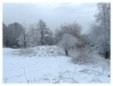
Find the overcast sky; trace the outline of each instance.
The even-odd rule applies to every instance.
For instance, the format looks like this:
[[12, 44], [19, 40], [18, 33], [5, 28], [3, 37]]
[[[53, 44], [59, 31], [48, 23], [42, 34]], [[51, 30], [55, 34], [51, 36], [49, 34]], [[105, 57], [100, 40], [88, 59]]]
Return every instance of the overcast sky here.
[[68, 3], [59, 3], [49, 4], [43, 3], [45, 4], [40, 4], [36, 3], [38, 4], [22, 3], [17, 4], [15, 3], [5, 3], [3, 9], [3, 21], [5, 24], [9, 24], [14, 22], [18, 22], [26, 26], [27, 25], [29, 25], [36, 24], [40, 18], [41, 19], [44, 20], [47, 24], [49, 28], [53, 29], [51, 30], [58, 28], [60, 25], [68, 23], [72, 23], [72, 22], [76, 21], [81, 24], [84, 30], [87, 31], [88, 27], [89, 27], [88, 25], [92, 24], [94, 21], [94, 15], [96, 14], [97, 10], [96, 3], [84, 3], [80, 4]]

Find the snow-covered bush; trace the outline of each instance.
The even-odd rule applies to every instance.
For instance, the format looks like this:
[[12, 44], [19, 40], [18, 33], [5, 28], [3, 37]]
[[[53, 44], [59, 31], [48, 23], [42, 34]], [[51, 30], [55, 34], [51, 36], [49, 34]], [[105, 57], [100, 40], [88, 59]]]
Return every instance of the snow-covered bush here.
[[75, 50], [74, 48], [72, 55], [71, 53], [72, 57], [72, 62], [76, 64], [82, 64], [93, 63], [92, 58], [92, 53], [89, 48], [76, 48]]

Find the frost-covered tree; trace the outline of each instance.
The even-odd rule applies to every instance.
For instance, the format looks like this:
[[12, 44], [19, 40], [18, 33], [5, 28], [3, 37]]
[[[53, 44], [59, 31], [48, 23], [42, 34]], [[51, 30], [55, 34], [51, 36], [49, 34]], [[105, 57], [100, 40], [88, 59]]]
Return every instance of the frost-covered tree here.
[[44, 35], [44, 44], [47, 45], [52, 45], [53, 43], [53, 35], [52, 31], [48, 29], [48, 30]]
[[66, 55], [67, 55], [68, 57], [69, 53], [68, 54], [69, 50], [75, 47], [77, 47], [78, 43], [79, 45], [79, 40], [77, 38], [70, 34], [66, 33], [64, 33], [62, 37], [61, 41], [59, 41], [59, 46], [61, 46], [64, 50]]
[[38, 29], [33, 27], [31, 28], [30, 29], [27, 33], [26, 35], [27, 35], [26, 41], [27, 39], [27, 45], [28, 47], [32, 47], [40, 45], [40, 41], [41, 35]]
[[85, 45], [85, 40], [83, 39], [80, 30], [81, 32], [81, 28], [79, 24], [75, 23], [67, 25], [61, 27], [61, 30], [58, 30], [56, 33], [56, 43], [57, 43], [61, 46], [62, 46], [66, 54], [66, 55], [70, 55], [69, 54], [70, 49], [74, 49], [73, 50], [76, 48], [81, 48], [85, 47], [86, 43]]
[[21, 35], [18, 37], [18, 45], [24, 48], [28, 47], [27, 46], [27, 36], [25, 31], [19, 34]]
[[95, 49], [101, 54], [103, 54], [107, 59], [109, 57], [110, 53], [110, 3], [99, 3], [98, 6], [98, 12], [96, 16], [96, 24], [91, 28], [93, 29], [89, 36], [92, 46], [94, 46]]
[[[7, 46], [12, 47], [23, 47], [24, 45], [23, 43], [24, 41], [23, 37], [24, 39], [23, 35], [24, 37], [24, 31], [25, 33], [24, 27], [20, 24], [16, 22], [12, 24], [10, 24], [8, 25], [7, 30], [7, 35], [6, 33], [7, 37]], [[20, 36], [21, 36], [21, 37], [20, 38]]]
[[28, 47], [32, 47], [40, 45], [47, 45], [45, 44], [51, 45], [53, 41], [53, 35], [52, 31], [48, 28], [47, 27], [44, 21], [40, 20], [38, 24], [31, 26], [29, 30], [28, 30], [26, 35], [27, 35], [26, 41], [27, 39], [27, 45]]
[[38, 26], [39, 32], [40, 30], [41, 36], [40, 42], [43, 46], [44, 44], [44, 42], [45, 32], [47, 32], [47, 28], [45, 22], [41, 20], [40, 19]]
[[41, 36], [41, 37], [40, 41], [41, 45], [52, 44], [52, 40], [53, 36], [52, 31], [47, 27], [46, 23], [42, 20], [40, 20], [38, 24], [38, 28], [40, 32]]
[[58, 30], [57, 30], [55, 34], [56, 38], [56, 43], [60, 41], [64, 33], [67, 33], [73, 35], [75, 37], [79, 37], [80, 39], [80, 33], [81, 35], [80, 31], [81, 33], [81, 26], [75, 22], [74, 23], [61, 26], [62, 27]]
[[7, 33], [8, 35], [7, 27], [4, 23], [3, 26], [3, 46], [7, 46], [7, 39], [8, 41]]
[[64, 30], [65, 33], [68, 33], [74, 36], [78, 37], [81, 33], [81, 26], [77, 23], [75, 22], [71, 24], [68, 24], [60, 27]]

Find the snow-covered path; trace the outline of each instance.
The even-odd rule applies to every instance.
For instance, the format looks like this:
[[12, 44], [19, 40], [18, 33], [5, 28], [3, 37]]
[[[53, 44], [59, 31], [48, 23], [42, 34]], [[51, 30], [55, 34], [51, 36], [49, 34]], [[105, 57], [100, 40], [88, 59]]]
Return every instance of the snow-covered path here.
[[73, 64], [71, 60], [71, 58], [64, 56], [63, 52], [61, 52], [58, 48], [58, 51], [55, 47], [53, 48], [41, 47], [43, 48], [36, 48], [25, 50], [13, 49], [5, 48], [4, 51], [4, 74], [3, 78], [5, 83], [109, 83], [110, 81], [110, 77], [108, 77], [109, 71], [110, 70], [104, 70], [104, 68], [100, 66], [89, 64], [91, 65], [85, 65]]

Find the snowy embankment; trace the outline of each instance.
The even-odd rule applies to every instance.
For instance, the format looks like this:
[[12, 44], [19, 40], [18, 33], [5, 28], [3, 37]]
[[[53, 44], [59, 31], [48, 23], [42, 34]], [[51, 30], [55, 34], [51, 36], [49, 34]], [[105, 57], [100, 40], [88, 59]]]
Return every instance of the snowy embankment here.
[[25, 49], [14, 49], [4, 48], [4, 64], [3, 79], [5, 83], [109, 83], [110, 81], [110, 77], [108, 76], [110, 73], [107, 63], [104, 64], [104, 68], [100, 63], [100, 65], [92, 64], [76, 64], [72, 63], [71, 58], [65, 56], [63, 50], [60, 49], [55, 46], [43, 46], [33, 48]]

